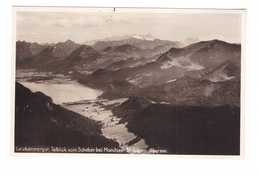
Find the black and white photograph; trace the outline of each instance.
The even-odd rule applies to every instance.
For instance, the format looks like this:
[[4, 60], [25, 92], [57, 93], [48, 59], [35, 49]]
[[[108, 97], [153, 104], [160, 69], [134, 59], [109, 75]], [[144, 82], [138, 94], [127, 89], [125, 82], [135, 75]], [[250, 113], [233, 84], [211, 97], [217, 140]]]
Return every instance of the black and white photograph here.
[[14, 30], [13, 44], [15, 72], [14, 133], [14, 153], [73, 153], [134, 154], [204, 155], [241, 156], [242, 121], [241, 108], [242, 53], [243, 45], [243, 10], [199, 9], [121, 8], [15, 7]]

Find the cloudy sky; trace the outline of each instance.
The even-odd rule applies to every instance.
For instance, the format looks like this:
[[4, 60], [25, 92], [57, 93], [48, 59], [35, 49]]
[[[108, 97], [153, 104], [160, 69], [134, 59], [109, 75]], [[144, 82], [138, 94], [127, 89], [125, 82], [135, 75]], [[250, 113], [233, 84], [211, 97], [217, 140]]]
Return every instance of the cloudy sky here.
[[83, 42], [106, 38], [113, 37], [136, 34], [141, 35], [149, 34], [157, 38], [168, 40], [174, 40], [183, 41], [189, 38], [203, 40], [218, 39], [236, 43], [240, 43], [241, 39], [241, 14], [236, 12], [212, 11], [206, 11], [208, 12], [186, 10], [186, 11], [175, 10], [162, 11], [142, 10], [136, 11], [132, 10], [128, 11], [123, 9], [116, 9], [116, 13], [111, 9], [91, 9], [91, 10], [82, 8], [74, 9], [59, 8], [53, 9], [40, 8], [36, 9], [30, 8], [23, 8], [16, 11], [16, 39], [42, 43], [63, 41], [70, 39], [80, 43]]

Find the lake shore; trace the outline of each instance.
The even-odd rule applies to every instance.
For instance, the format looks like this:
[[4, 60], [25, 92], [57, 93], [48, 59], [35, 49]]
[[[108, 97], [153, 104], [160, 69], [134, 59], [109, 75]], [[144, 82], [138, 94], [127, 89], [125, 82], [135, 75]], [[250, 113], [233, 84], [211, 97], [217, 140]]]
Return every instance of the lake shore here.
[[30, 89], [34, 92], [40, 91], [49, 96], [50, 96], [55, 104], [58, 104], [64, 108], [79, 114], [96, 122], [101, 125], [101, 132], [107, 139], [111, 139], [119, 143], [120, 148], [129, 152], [134, 153], [148, 153], [148, 147], [145, 143], [145, 141], [134, 134], [128, 131], [125, 124], [119, 123], [121, 119], [113, 115], [112, 108], [121, 104], [128, 99], [124, 98], [113, 100], [102, 99], [98, 98], [102, 93], [102, 91], [90, 88], [77, 82], [72, 80], [68, 77], [61, 75], [55, 78], [51, 73], [38, 73], [30, 70], [30, 73], [26, 73], [24, 70], [22, 74], [18, 75], [17, 80]]

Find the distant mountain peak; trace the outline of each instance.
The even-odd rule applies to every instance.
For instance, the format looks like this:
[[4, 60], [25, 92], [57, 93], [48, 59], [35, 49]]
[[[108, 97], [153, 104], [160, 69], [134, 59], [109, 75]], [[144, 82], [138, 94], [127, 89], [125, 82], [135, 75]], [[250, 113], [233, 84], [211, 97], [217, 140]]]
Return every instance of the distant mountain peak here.
[[142, 40], [153, 41], [158, 39], [154, 37], [150, 34], [133, 34], [131, 35], [115, 36], [108, 37], [106, 38], [100, 39], [89, 41], [84, 42], [84, 44], [90, 45], [94, 45], [96, 43], [101, 41], [106, 42], [115, 41], [119, 41], [133, 39]]
[[61, 45], [66, 45], [69, 46], [76, 45], [78, 44], [73, 41], [69, 39], [63, 42], [59, 42], [54, 46]]
[[134, 38], [143, 40], [154, 41], [156, 38], [151, 35], [152, 34], [138, 35], [136, 34], [132, 36]]
[[64, 42], [65, 43], [75, 43], [75, 42], [69, 39]]

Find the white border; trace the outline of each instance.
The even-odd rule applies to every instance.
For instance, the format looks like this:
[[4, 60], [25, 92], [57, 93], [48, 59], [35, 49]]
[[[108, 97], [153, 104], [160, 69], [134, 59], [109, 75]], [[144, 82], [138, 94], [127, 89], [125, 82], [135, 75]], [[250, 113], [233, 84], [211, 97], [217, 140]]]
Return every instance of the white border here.
[[[186, 14], [195, 13], [232, 13], [232, 14], [236, 13], [241, 14], [241, 32], [242, 38], [243, 42], [241, 46], [241, 64], [244, 64], [244, 60], [243, 56], [244, 50], [244, 39], [245, 15], [245, 10], [237, 9], [233, 10], [221, 9], [184, 9], [154, 8], [117, 8], [117, 13], [177, 13], [182, 13]], [[15, 6], [13, 9], [13, 40], [13, 55], [12, 53], [13, 58], [12, 63], [15, 67], [15, 57], [16, 25], [16, 12], [23, 11], [34, 11], [53, 12], [57, 12], [69, 11], [76, 12], [80, 11], [89, 12], [101, 12], [99, 13], [113, 12], [113, 8], [105, 7], [106, 8], [84, 7], [73, 7], [75, 8], [67, 7], [24, 7]], [[244, 126], [243, 107], [244, 95], [243, 80], [244, 74], [243, 69], [245, 68], [241, 65], [241, 96], [240, 119], [240, 155], [189, 155], [167, 154], [169, 155], [156, 154], [157, 157], [163, 157], [167, 156], [173, 158], [177, 158], [208, 159], [212, 158], [217, 159], [244, 159]], [[13, 113], [12, 124], [12, 137], [11, 154], [14, 156], [59, 156], [70, 155], [70, 156], [86, 154], [92, 154], [97, 155], [93, 153], [20, 153], [14, 152], [14, 125], [15, 119]], [[15, 75], [13, 75], [12, 82], [13, 84], [12, 92], [15, 93]], [[118, 154], [97, 154], [110, 157]], [[13, 96], [13, 103], [12, 105], [14, 114], [15, 101]], [[154, 156], [156, 155], [148, 154], [146, 156]], [[145, 154], [138, 154], [139, 156], [143, 156]], [[127, 154], [127, 156], [131, 156], [133, 154]], [[15, 69], [13, 69], [13, 74], [15, 73]]]
[[[220, 0], [216, 1], [200, 0], [166, 0], [162, 1], [154, 0], [124, 0], [112, 0], [108, 1], [104, 0], [87, 1], [83, 0], [75, 0], [71, 1], [59, 0], [11, 0], [9, 1], [1, 1], [0, 19], [2, 23], [0, 37], [1, 40], [0, 45], [1, 52], [0, 67], [1, 90], [0, 95], [1, 102], [0, 133], [1, 146], [0, 147], [0, 162], [1, 166], [0, 177], [33, 177], [56, 177], [114, 177], [132, 177], [160, 177], [164, 178], [169, 177], [197, 177], [201, 178], [224, 177], [230, 178], [253, 177], [260, 177], [259, 165], [260, 159], [260, 144], [259, 139], [260, 131], [259, 127], [260, 123], [259, 115], [260, 115], [259, 103], [260, 93], [260, 84], [259, 80], [260, 72], [259, 68], [260, 64], [259, 44], [260, 34], [260, 24], [258, 23], [260, 15], [258, 1], [234, 0]], [[143, 156], [119, 157], [116, 155], [112, 158], [100, 156], [90, 156], [56, 157], [16, 157], [10, 156], [10, 120], [11, 116], [10, 105], [12, 91], [10, 89], [11, 67], [11, 55], [12, 43], [11, 45], [12, 29], [12, 9], [11, 5], [33, 5], [78, 6], [126, 6], [131, 7], [135, 6], [156, 7], [199, 8], [247, 8], [246, 37], [246, 47], [245, 51], [246, 64], [244, 67], [246, 71], [245, 79], [244, 83], [245, 87], [245, 110], [244, 114], [246, 118], [245, 131], [245, 158], [243, 161], [239, 160], [219, 160], [183, 159], [166, 157], [160, 158], [156, 156], [149, 157]]]

